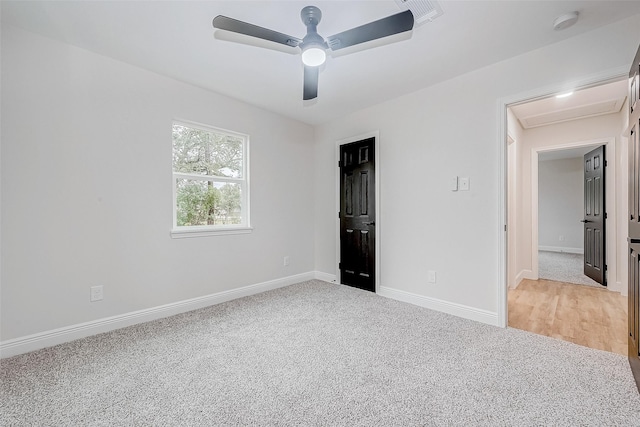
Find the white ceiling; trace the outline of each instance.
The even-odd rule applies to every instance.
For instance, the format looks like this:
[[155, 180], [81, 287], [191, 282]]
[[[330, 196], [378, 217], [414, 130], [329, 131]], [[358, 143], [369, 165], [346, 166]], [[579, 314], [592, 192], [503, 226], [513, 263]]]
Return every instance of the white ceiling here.
[[[210, 21], [219, 13], [301, 38], [306, 32], [299, 15], [301, 7], [311, 4], [319, 7], [324, 15], [317, 31], [325, 37], [398, 12], [400, 6], [393, 0], [359, 1], [296, 0], [288, 1], [5, 1], [1, 2], [2, 25], [13, 25], [241, 100], [310, 124], [318, 124], [496, 62], [594, 29], [640, 12], [640, 1], [440, 1], [443, 15], [433, 21], [419, 25], [406, 37], [393, 38], [394, 43], [329, 58], [320, 74], [319, 97], [311, 103], [302, 102], [302, 67], [299, 55], [224, 40], [229, 34], [215, 34]], [[565, 31], [554, 31], [551, 24], [558, 15], [574, 10], [580, 11], [580, 21]]]
[[516, 105], [510, 107], [524, 129], [548, 125], [573, 120], [620, 112], [628, 94], [628, 80], [620, 80], [620, 81], [585, 89], [574, 91], [570, 96], [561, 98], [553, 96], [527, 103]]
[[[626, 79], [575, 91], [569, 96], [560, 98], [553, 96], [509, 107], [525, 129], [601, 115], [619, 113], [627, 97], [628, 89], [628, 81]], [[538, 161], [544, 161], [577, 158], [581, 158], [587, 153], [602, 144], [595, 145], [539, 152]]]
[[551, 151], [539, 152], [538, 157], [539, 162], [545, 161], [566, 159], [577, 158], [581, 158], [587, 153], [599, 146], [597, 143], [596, 145], [579, 147], [568, 149], [555, 150]]

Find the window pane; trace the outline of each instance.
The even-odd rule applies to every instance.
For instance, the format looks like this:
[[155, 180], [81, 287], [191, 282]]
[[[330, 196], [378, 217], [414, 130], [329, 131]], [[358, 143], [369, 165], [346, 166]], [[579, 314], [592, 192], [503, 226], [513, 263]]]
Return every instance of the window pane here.
[[185, 179], [176, 179], [176, 193], [177, 205], [176, 210], [177, 226], [235, 225], [242, 225], [241, 204], [241, 185], [237, 183], [215, 182]]
[[201, 175], [243, 178], [243, 138], [218, 132], [207, 131], [188, 127], [178, 124], [173, 124], [173, 172], [203, 174]]

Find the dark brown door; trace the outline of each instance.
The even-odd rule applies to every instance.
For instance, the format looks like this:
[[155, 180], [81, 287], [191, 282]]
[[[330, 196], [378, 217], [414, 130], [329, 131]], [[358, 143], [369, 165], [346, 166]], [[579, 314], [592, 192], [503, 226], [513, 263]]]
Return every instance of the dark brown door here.
[[375, 137], [344, 145], [340, 147], [340, 238], [340, 283], [370, 291], [375, 292], [375, 240], [376, 236], [375, 219]]
[[584, 225], [584, 274], [600, 284], [606, 286], [605, 227], [605, 152], [605, 147], [601, 146], [584, 156], [584, 217], [582, 221]]
[[640, 124], [640, 116], [638, 112], [640, 108], [640, 47], [639, 47], [629, 74], [630, 83], [629, 110], [630, 135], [629, 142], [629, 217], [629, 239], [629, 256], [628, 301], [629, 330], [628, 351], [629, 362], [639, 391], [640, 391], [640, 254]]

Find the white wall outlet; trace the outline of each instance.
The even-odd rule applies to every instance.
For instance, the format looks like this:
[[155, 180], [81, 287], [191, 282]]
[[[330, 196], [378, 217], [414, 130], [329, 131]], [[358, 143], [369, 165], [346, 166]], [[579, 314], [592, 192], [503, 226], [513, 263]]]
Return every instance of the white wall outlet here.
[[92, 302], [99, 301], [103, 299], [103, 287], [104, 286], [101, 285], [97, 286], [92, 286], [90, 289], [90, 301]]
[[451, 191], [458, 191], [458, 176], [456, 176], [451, 179], [450, 186]]
[[563, 235], [559, 235], [559, 241], [564, 241], [564, 236]]
[[285, 266], [289, 266], [290, 264], [290, 258], [289, 256], [285, 256], [283, 261], [283, 265]]
[[431, 270], [430, 269], [427, 273], [427, 283], [434, 284], [436, 283], [436, 272]]
[[470, 181], [468, 177], [460, 177], [459, 182], [459, 187], [460, 191], [468, 191], [470, 186]]

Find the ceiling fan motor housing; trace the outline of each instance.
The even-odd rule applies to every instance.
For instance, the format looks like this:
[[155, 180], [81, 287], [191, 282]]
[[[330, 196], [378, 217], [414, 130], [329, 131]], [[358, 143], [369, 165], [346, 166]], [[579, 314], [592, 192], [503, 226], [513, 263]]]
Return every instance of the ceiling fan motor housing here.
[[317, 33], [317, 26], [321, 19], [322, 15], [321, 10], [314, 6], [307, 6], [301, 10], [301, 17], [303, 22], [307, 28], [307, 34], [303, 39], [303, 43], [299, 46], [303, 51], [307, 46], [316, 45], [323, 48], [327, 48], [324, 38]]
[[314, 6], [306, 6], [301, 11], [301, 18], [305, 26], [309, 27], [310, 25], [314, 27], [315, 32], [315, 28], [321, 20], [322, 16], [320, 9]]

